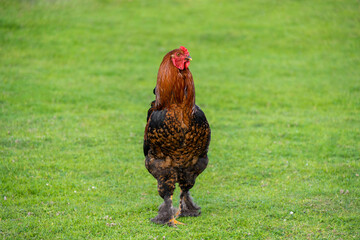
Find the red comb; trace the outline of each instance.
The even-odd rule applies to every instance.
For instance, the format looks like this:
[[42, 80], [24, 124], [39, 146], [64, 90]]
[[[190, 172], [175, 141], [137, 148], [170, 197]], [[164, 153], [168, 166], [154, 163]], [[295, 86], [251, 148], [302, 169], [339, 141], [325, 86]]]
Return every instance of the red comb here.
[[189, 53], [187, 49], [183, 46], [180, 46], [180, 49], [183, 51], [185, 55], [189, 55]]

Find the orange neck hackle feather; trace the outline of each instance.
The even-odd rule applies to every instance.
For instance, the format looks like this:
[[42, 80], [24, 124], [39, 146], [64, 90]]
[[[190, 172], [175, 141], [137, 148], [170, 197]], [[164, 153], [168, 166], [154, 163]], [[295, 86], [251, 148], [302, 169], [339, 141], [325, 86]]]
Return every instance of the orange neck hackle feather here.
[[174, 50], [165, 55], [159, 69], [157, 78], [156, 93], [156, 99], [155, 106], [158, 110], [166, 108], [170, 108], [173, 106], [177, 106], [191, 110], [195, 104], [195, 89], [192, 75], [189, 69], [180, 70], [174, 66], [171, 60], [171, 55], [177, 50]]

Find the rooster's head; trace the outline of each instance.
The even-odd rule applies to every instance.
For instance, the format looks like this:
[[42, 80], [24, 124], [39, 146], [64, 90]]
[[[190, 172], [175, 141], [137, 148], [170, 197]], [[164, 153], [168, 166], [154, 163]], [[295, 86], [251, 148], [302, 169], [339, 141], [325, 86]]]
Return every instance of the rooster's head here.
[[189, 54], [188, 50], [185, 47], [181, 46], [180, 48], [175, 50], [175, 52], [171, 55], [171, 59], [175, 67], [181, 70], [187, 69], [190, 64], [190, 62], [192, 59]]

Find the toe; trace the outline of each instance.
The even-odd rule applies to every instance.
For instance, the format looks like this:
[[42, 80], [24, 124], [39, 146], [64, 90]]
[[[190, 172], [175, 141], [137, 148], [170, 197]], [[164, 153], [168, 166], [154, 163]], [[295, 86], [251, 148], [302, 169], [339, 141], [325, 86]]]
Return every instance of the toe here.
[[176, 227], [178, 225], [187, 225], [183, 223], [178, 221], [174, 218], [172, 218], [168, 223], [169, 226], [173, 226]]

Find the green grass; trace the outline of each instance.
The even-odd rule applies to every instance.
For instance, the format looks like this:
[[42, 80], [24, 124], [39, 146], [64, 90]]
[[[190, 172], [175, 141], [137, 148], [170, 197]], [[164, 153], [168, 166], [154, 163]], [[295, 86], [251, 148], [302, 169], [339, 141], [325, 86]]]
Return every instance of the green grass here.
[[[0, 239], [15, 239], [169, 239], [360, 239], [360, 25], [359, 2], [354, 0], [334, 1], [307, 0], [297, 1], [115, 1], [110, 0], [72, 1], [0, 1]], [[181, 218], [188, 225], [171, 228], [153, 224], [148, 220], [157, 214], [157, 208], [162, 201], [156, 190], [156, 180], [145, 170], [142, 143], [147, 110], [152, 99], [158, 67], [164, 54], [181, 45], [187, 46], [193, 59], [190, 67], [195, 80], [197, 104], [204, 110], [212, 129], [208, 168], [198, 179], [191, 193], [202, 208], [202, 215], [197, 218]]]

